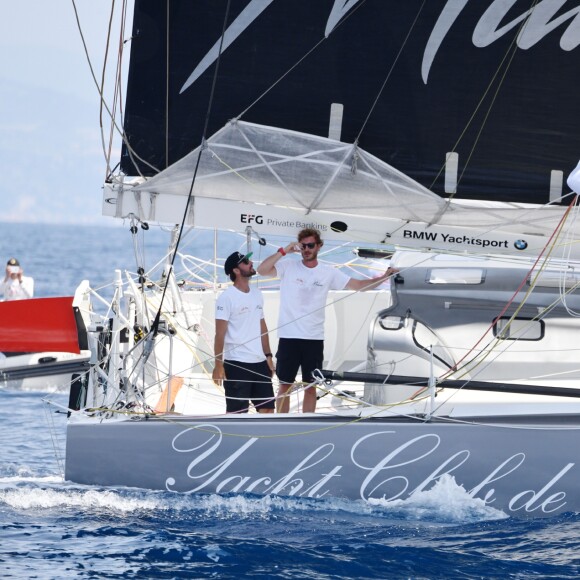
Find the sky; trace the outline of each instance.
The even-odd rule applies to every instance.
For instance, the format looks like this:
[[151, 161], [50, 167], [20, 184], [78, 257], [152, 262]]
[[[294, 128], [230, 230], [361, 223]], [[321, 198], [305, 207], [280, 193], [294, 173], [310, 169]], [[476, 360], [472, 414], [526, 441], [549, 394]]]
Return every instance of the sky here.
[[[72, 0], [20, 0], [13, 2], [2, 0], [0, 4], [4, 8], [0, 24], [0, 193], [2, 212], [0, 222], [91, 224], [109, 225], [113, 219], [101, 216], [102, 185], [106, 172], [106, 163], [101, 142], [99, 122], [99, 94], [92, 79], [77, 24]], [[106, 40], [111, 2], [103, 0], [76, 0], [82, 30], [87, 42], [90, 57], [100, 76]], [[120, 156], [120, 146], [118, 140], [111, 160], [116, 164]], [[130, 36], [132, 17], [128, 22], [126, 36]], [[128, 64], [128, 49], [124, 56]]]

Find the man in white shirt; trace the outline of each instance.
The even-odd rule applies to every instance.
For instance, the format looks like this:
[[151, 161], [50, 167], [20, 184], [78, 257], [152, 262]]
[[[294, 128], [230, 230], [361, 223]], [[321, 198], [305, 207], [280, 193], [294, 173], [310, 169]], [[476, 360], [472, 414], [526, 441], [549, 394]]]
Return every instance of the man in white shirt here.
[[250, 400], [259, 413], [273, 413], [275, 407], [272, 380], [274, 369], [269, 341], [268, 330], [263, 315], [263, 296], [258, 288], [250, 286], [249, 281], [256, 273], [250, 258], [252, 254], [243, 255], [239, 252], [234, 252], [227, 259], [223, 268], [234, 284], [220, 295], [216, 302], [216, 330], [214, 347], [215, 357], [215, 365], [212, 377], [215, 383], [219, 385], [223, 383], [226, 397], [226, 413], [247, 413]]
[[[280, 381], [280, 385], [277, 397], [277, 411], [286, 414], [289, 410], [289, 398], [287, 393], [294, 382], [299, 368], [301, 368], [303, 382], [312, 383], [312, 371], [318, 368], [322, 368], [324, 344], [324, 326], [326, 301], [329, 290], [343, 290], [365, 291], [377, 286], [399, 270], [390, 268], [382, 275], [374, 278], [362, 280], [351, 278], [339, 270], [328, 265], [318, 263], [317, 257], [323, 242], [317, 229], [302, 229], [298, 234], [298, 243], [292, 242], [263, 261], [258, 268], [258, 274], [265, 276], [278, 276], [280, 280], [280, 304], [278, 330], [279, 342], [277, 354], [276, 372]], [[304, 390], [303, 412], [315, 412], [317, 399], [316, 388], [312, 386]], [[302, 260], [281, 260], [285, 255], [301, 251]]]
[[4, 281], [0, 284], [0, 294], [5, 301], [27, 299], [33, 297], [33, 289], [34, 283], [33, 278], [23, 276], [23, 271], [17, 258], [10, 258], [7, 262]]

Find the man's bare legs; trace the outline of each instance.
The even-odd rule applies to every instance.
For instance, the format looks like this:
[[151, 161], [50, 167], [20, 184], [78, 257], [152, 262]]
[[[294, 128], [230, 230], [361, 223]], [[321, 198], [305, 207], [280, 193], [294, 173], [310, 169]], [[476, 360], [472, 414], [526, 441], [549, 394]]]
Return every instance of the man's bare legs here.
[[[277, 413], [289, 413], [291, 387], [294, 385], [288, 384], [280, 384], [279, 387], [276, 404], [277, 409]], [[302, 408], [302, 412], [306, 413], [311, 412], [315, 412], [317, 400], [316, 387], [312, 386], [305, 389]]]
[[277, 413], [288, 413], [289, 411], [290, 395], [292, 384], [284, 384], [280, 383], [276, 403], [276, 409]]
[[317, 397], [316, 386], [311, 386], [305, 389], [304, 394], [302, 409], [302, 413], [315, 412], [316, 407]]

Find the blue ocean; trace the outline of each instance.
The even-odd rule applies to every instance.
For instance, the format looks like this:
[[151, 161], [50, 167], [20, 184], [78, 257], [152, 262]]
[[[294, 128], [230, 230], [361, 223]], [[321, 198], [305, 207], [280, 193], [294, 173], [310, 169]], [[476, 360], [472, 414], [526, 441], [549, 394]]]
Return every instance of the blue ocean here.
[[[517, 521], [477, 502], [449, 480], [413, 500], [392, 505], [369, 505], [354, 501], [289, 499], [276, 497], [187, 495], [122, 488], [107, 488], [73, 485], [63, 480], [66, 414], [59, 409], [69, 401], [66, 393], [8, 391], [0, 388], [0, 577], [9, 578], [237, 578], [243, 575], [267, 578], [577, 578], [580, 573], [580, 515], [573, 513], [553, 518]], [[34, 277], [36, 296], [71, 295], [82, 278], [91, 280], [91, 286], [106, 288], [116, 267], [135, 270], [134, 251], [128, 226], [113, 228], [41, 225], [0, 224], [0, 261], [15, 255], [28, 275]], [[145, 231], [145, 258], [149, 265], [164, 256], [168, 232]]]

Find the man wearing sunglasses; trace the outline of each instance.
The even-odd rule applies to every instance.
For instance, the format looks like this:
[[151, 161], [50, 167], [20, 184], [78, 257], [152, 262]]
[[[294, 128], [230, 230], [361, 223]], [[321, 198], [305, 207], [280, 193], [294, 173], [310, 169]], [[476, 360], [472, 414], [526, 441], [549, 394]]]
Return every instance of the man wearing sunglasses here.
[[235, 251], [226, 260], [224, 267], [225, 272], [234, 283], [217, 298], [215, 321], [216, 330], [214, 343], [215, 365], [212, 377], [215, 384], [224, 386], [226, 398], [226, 413], [248, 413], [250, 400], [259, 413], [274, 413], [274, 394], [272, 384], [274, 369], [267, 328], [263, 315], [263, 297], [259, 289], [250, 285], [249, 281], [256, 273], [251, 260], [251, 253], [245, 255]]
[[[323, 366], [325, 309], [327, 296], [330, 290], [342, 290], [365, 291], [376, 287], [398, 270], [389, 268], [384, 274], [374, 278], [362, 280], [351, 278], [337, 268], [317, 262], [318, 253], [323, 244], [319, 230], [307, 228], [298, 232], [298, 244], [294, 241], [284, 247], [279, 248], [277, 252], [263, 261], [258, 268], [258, 273], [263, 276], [276, 276], [280, 278], [280, 303], [278, 329], [279, 340], [276, 370], [280, 383], [277, 399], [277, 411], [283, 413], [289, 412], [289, 401], [288, 392], [295, 380], [300, 367], [304, 383], [313, 383], [312, 371]], [[304, 391], [303, 412], [315, 412], [317, 399], [316, 389], [313, 385]], [[301, 253], [301, 260], [283, 259], [284, 255]]]

